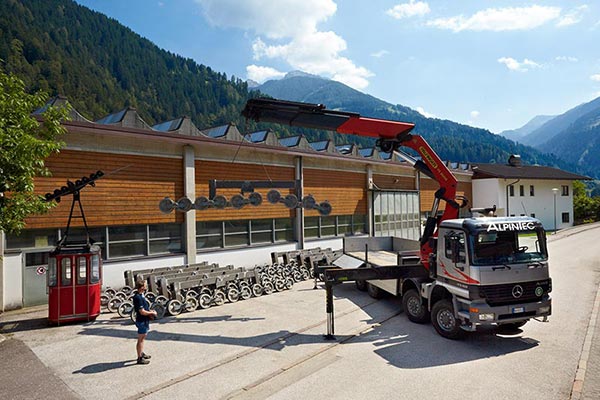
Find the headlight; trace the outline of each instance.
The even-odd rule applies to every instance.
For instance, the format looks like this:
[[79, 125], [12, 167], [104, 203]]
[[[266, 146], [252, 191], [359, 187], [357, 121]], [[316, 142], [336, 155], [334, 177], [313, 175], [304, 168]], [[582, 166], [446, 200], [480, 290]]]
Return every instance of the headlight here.
[[494, 320], [495, 315], [493, 314], [495, 313], [482, 313], [484, 314], [479, 314], [479, 320], [482, 321], [487, 321]]

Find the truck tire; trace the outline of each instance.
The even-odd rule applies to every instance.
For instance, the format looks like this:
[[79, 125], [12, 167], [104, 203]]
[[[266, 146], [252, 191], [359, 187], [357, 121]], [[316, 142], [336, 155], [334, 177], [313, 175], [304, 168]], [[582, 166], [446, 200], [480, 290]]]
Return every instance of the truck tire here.
[[356, 288], [360, 291], [367, 291], [367, 282], [364, 280], [356, 280], [355, 283]]
[[460, 339], [464, 337], [465, 331], [460, 326], [460, 321], [455, 316], [452, 304], [448, 299], [441, 299], [433, 305], [431, 312], [431, 321], [436, 331], [443, 337], [454, 340]]
[[376, 286], [368, 282], [367, 283], [367, 291], [370, 296], [375, 299], [381, 299], [384, 295], [384, 294], [383, 290], [382, 290]]
[[419, 293], [414, 289], [410, 289], [403, 294], [402, 299], [403, 309], [408, 318], [412, 322], [422, 324], [428, 322], [430, 319], [430, 314], [425, 303]]

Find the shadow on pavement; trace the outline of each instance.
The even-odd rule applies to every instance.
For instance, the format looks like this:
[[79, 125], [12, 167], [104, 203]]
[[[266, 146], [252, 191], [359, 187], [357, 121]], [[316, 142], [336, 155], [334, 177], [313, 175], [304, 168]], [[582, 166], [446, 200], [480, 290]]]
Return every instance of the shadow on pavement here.
[[73, 372], [73, 374], [90, 374], [104, 372], [110, 370], [118, 369], [132, 366], [136, 365], [136, 360], [128, 360], [126, 361], [112, 362], [100, 363], [92, 364], [84, 367], [79, 370]]

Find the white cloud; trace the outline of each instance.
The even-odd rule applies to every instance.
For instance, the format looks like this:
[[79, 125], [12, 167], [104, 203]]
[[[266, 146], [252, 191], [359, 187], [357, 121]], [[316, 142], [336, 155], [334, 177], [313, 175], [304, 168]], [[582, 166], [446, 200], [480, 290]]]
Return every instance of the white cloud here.
[[577, 62], [579, 61], [578, 58], [570, 56], [558, 56], [554, 59], [557, 61], [573, 62]]
[[577, 7], [567, 13], [557, 22], [556, 26], [560, 27], [564, 27], [576, 24], [580, 22], [583, 18], [584, 13], [590, 8], [586, 5], [581, 6]]
[[410, 3], [404, 3], [398, 4], [385, 12], [393, 18], [400, 19], [407, 18], [415, 16], [423, 16], [431, 11], [430, 10], [428, 3], [414, 0], [410, 0]]
[[270, 67], [259, 66], [255, 65], [250, 65], [246, 67], [247, 75], [248, 79], [250, 79], [259, 83], [262, 83], [270, 79], [278, 79], [284, 77], [285, 73]]
[[479, 111], [474, 110], [470, 112], [470, 117], [473, 119], [477, 119], [479, 117], [480, 113]]
[[517, 60], [510, 57], [503, 57], [496, 60], [500, 63], [504, 64], [509, 70], [516, 71], [525, 72], [529, 70], [529, 69], [540, 68], [542, 65], [535, 62], [526, 58], [521, 62], [517, 61]]
[[425, 117], [428, 118], [438, 118], [433, 114], [429, 113], [424, 110], [424, 108], [419, 106], [420, 107], [416, 107], [415, 110]]
[[495, 31], [528, 30], [533, 29], [559, 17], [561, 12], [561, 8], [555, 7], [534, 5], [526, 7], [489, 8], [478, 12], [468, 17], [462, 15], [446, 18], [439, 18], [427, 22], [427, 25], [456, 32], [468, 30], [475, 31]]
[[382, 57], [390, 54], [390, 52], [386, 50], [379, 50], [379, 51], [372, 53], [371, 54], [372, 57], [376, 58], [380, 58]]
[[340, 54], [348, 48], [345, 40], [334, 32], [318, 30], [318, 25], [334, 15], [337, 9], [336, 3], [332, 0], [243, 0], [195, 0], [203, 9], [206, 19], [215, 26], [239, 28], [254, 32], [257, 36], [252, 45], [254, 60], [271, 59], [280, 59], [288, 63], [292, 68], [313, 74], [326, 76], [358, 89], [363, 89], [369, 85], [368, 78], [374, 75], [366, 68], [358, 66], [351, 60]]
[[591, 80], [596, 82], [600, 82], [600, 74], [594, 74], [590, 76], [590, 78]]

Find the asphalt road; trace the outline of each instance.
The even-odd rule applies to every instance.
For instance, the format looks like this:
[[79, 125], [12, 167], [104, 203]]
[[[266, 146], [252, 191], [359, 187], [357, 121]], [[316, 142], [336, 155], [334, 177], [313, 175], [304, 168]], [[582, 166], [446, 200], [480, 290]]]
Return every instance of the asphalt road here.
[[[336, 341], [325, 341], [325, 290], [312, 290], [312, 282], [297, 283], [292, 290], [155, 321], [145, 347], [153, 357], [149, 366], [135, 366], [135, 329], [131, 323], [112, 314], [103, 314], [96, 322], [48, 328], [44, 322], [44, 312], [21, 315], [8, 313], [0, 316], [0, 332], [10, 339], [2, 343], [23, 343], [23, 357], [37, 358], [36, 368], [46, 369], [36, 375], [48, 380], [49, 386], [86, 399], [117, 399], [121, 398], [284, 399], [326, 398], [331, 399], [482, 399], [569, 399], [581, 354], [600, 277], [600, 248], [597, 244], [600, 226], [578, 233], [574, 230], [551, 237], [550, 246], [553, 287], [553, 315], [548, 323], [531, 322], [513, 335], [503, 335], [490, 331], [471, 334], [463, 341], [449, 341], [438, 336], [430, 324], [411, 324], [401, 312], [401, 301], [393, 298], [376, 301], [347, 284], [335, 287]], [[3, 371], [15, 376], [10, 387], [3, 387], [3, 395], [19, 394], [19, 380], [32, 379], [27, 369], [20, 371], [23, 361], [8, 366], [3, 362]], [[600, 364], [591, 360], [583, 390], [584, 398], [592, 399], [599, 387], [590, 382]], [[592, 353], [600, 347], [595, 341]], [[0, 346], [0, 359], [6, 354]]]

